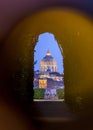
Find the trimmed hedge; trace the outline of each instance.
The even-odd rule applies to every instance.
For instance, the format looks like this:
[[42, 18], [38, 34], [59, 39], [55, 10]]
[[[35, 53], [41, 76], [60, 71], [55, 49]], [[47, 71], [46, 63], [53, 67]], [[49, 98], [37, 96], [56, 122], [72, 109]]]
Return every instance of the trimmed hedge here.
[[59, 99], [64, 99], [64, 89], [57, 89], [58, 100]]
[[34, 99], [44, 99], [44, 97], [45, 89], [41, 88], [34, 88]]

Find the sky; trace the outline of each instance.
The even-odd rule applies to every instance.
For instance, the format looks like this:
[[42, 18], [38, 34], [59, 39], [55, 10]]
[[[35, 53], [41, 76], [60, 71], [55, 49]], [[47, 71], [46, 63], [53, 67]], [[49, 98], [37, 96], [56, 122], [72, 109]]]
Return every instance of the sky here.
[[40, 64], [40, 62], [46, 54], [46, 53], [49, 49], [52, 56], [53, 56], [57, 63], [58, 67], [58, 72], [62, 73], [64, 71], [63, 64], [63, 58], [60, 50], [56, 39], [55, 38], [53, 34], [46, 32], [47, 33], [40, 34], [38, 38], [38, 42], [36, 44], [35, 48], [36, 52], [34, 54], [34, 61], [38, 61], [37, 62], [34, 66], [34, 70], [39, 70]]

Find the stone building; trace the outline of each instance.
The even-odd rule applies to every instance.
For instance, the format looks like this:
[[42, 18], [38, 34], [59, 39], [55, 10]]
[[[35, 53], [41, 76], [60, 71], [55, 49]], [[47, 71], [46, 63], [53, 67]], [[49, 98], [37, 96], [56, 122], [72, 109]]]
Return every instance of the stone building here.
[[64, 75], [59, 73], [58, 70], [57, 62], [56, 61], [52, 56], [49, 50], [48, 50], [45, 56], [41, 61], [40, 63], [40, 67], [39, 70], [35, 71], [34, 74], [34, 88], [46, 88], [55, 89], [64, 88]]
[[40, 72], [48, 72], [46, 71], [51, 72], [57, 72], [57, 70], [58, 70], [56, 61], [51, 55], [50, 51], [48, 50], [45, 57], [43, 58], [40, 64]]

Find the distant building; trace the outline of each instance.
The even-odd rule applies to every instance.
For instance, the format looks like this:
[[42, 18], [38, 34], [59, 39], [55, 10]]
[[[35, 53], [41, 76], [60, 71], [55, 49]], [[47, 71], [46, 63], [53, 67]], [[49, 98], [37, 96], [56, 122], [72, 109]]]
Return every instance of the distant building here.
[[47, 79], [38, 79], [39, 84], [39, 88], [47, 88]]
[[48, 72], [46, 71], [51, 72], [57, 72], [57, 68], [58, 70], [56, 60], [52, 57], [50, 51], [48, 50], [45, 57], [43, 58], [40, 64], [40, 72]]
[[58, 71], [58, 67], [56, 61], [51, 55], [50, 51], [48, 50], [45, 57], [41, 60], [40, 65], [40, 66], [39, 70], [35, 71], [34, 74], [34, 88], [48, 88], [55, 89], [64, 88], [64, 74], [60, 74]]

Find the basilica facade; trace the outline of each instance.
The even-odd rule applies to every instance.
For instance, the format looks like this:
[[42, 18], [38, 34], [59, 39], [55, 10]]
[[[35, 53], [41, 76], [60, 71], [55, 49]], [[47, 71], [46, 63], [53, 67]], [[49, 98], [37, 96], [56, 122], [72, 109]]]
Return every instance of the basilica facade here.
[[45, 57], [43, 58], [40, 64], [40, 72], [48, 72], [46, 71], [51, 72], [57, 72], [58, 67], [57, 66], [56, 60], [52, 57], [50, 51], [48, 50]]
[[35, 71], [34, 74], [34, 88], [43, 88], [47, 89], [45, 88], [55, 89], [64, 88], [64, 75], [63, 73], [59, 73], [58, 70], [57, 62], [56, 61], [52, 56], [49, 50], [48, 50], [45, 56], [46, 57], [43, 57], [42, 61], [41, 59], [39, 70]]

